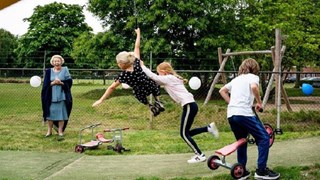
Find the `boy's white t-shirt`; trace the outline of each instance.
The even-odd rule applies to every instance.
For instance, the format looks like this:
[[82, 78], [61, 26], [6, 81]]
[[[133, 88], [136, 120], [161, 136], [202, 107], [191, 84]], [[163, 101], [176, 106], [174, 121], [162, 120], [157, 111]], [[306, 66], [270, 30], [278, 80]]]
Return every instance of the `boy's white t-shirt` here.
[[259, 77], [256, 75], [252, 74], [248, 73], [250, 74], [244, 74], [237, 76], [237, 77], [227, 84], [224, 86], [229, 90], [230, 96], [230, 101], [228, 105], [227, 114], [228, 118], [234, 115], [250, 116], [254, 116], [254, 114], [252, 110], [253, 103], [254, 101], [254, 97], [253, 93], [251, 89], [251, 84], [254, 83], [258, 85], [259, 87]]

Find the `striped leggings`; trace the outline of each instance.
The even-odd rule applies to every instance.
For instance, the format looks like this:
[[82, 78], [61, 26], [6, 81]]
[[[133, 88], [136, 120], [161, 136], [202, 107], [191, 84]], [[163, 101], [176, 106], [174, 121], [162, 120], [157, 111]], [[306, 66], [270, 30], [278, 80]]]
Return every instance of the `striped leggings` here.
[[208, 127], [206, 126], [190, 130], [198, 111], [198, 105], [194, 102], [190, 103], [189, 103], [183, 106], [183, 111], [181, 119], [180, 130], [180, 135], [182, 138], [195, 153], [200, 155], [202, 153], [195, 141], [192, 138], [192, 136], [205, 132], [208, 132]]

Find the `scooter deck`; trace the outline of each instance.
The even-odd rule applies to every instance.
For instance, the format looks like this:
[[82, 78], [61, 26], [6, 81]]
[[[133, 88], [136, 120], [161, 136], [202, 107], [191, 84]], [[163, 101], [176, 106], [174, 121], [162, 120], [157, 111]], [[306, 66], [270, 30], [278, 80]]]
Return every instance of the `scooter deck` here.
[[97, 133], [96, 136], [97, 140], [103, 143], [109, 143], [113, 142], [113, 139], [105, 139], [104, 135], [101, 133]]
[[242, 138], [237, 141], [220, 149], [215, 151], [215, 153], [219, 154], [223, 156], [226, 156], [232, 153], [236, 150], [238, 149], [238, 147], [246, 143], [247, 141], [247, 139], [246, 138]]
[[101, 142], [99, 141], [92, 141], [82, 144], [81, 145], [81, 146], [90, 148], [99, 146]]

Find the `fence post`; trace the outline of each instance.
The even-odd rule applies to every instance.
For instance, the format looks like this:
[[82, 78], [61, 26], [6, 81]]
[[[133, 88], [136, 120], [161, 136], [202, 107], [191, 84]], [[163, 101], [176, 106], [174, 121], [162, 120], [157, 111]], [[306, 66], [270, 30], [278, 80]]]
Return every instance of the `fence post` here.
[[280, 122], [281, 104], [281, 89], [282, 83], [281, 64], [281, 40], [281, 31], [280, 29], [276, 29], [275, 32], [275, 61], [276, 67], [275, 67], [278, 71], [278, 76], [276, 80], [276, 92], [275, 96], [277, 107], [277, 122], [276, 133], [281, 134], [282, 134], [280, 126]]
[[44, 53], [43, 66], [43, 79], [45, 75], [45, 67], [46, 69], [45, 65], [46, 61], [46, 56], [47, 52], [45, 49]]
[[[153, 116], [151, 112], [150, 113], [150, 117], [149, 115], [150, 119], [149, 124], [149, 129], [152, 130], [153, 128]], [[151, 71], [152, 69], [152, 51], [150, 51], [150, 67], [149, 67]], [[153, 101], [152, 100], [153, 97], [151, 93], [150, 96], [149, 100], [150, 99], [149, 101], [151, 105]]]

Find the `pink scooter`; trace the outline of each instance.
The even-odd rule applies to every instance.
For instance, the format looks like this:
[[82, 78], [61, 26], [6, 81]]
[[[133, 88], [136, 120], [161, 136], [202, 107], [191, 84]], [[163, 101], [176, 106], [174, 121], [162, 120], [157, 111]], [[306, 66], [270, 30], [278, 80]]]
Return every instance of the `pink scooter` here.
[[[98, 124], [93, 124], [81, 129], [80, 128], [79, 137], [79, 144], [77, 144], [75, 148], [75, 152], [79, 153], [83, 153], [85, 150], [86, 149], [96, 149], [100, 144], [101, 146], [102, 142], [96, 139], [93, 132], [94, 128], [102, 124], [100, 123], [96, 123]], [[91, 129], [91, 135], [92, 137], [91, 141], [84, 143], [82, 143], [82, 134], [85, 129]]]
[[[208, 159], [207, 163], [208, 167], [212, 170], [215, 170], [221, 166], [230, 169], [231, 176], [235, 179], [240, 179], [243, 175], [245, 171], [244, 167], [241, 163], [230, 164], [226, 162], [226, 156], [230, 155], [231, 154], [235, 151], [241, 146], [246, 143], [253, 144], [255, 143], [255, 139], [251, 138], [249, 133], [248, 138], [242, 138], [235, 142], [220, 149], [215, 151], [215, 155], [210, 156]], [[264, 122], [264, 126], [270, 138], [270, 142], [269, 147], [271, 147], [272, 146], [275, 139], [275, 136], [274, 131], [271, 125]], [[259, 118], [254, 108], [253, 109], [255, 115]], [[264, 111], [261, 108], [260, 112]], [[220, 159], [219, 155], [220, 156], [222, 157]]]

